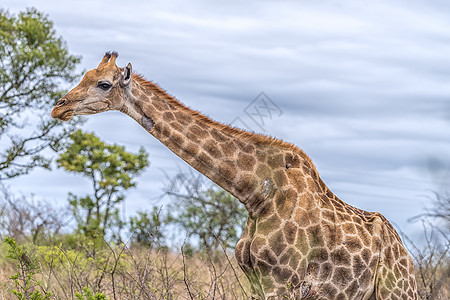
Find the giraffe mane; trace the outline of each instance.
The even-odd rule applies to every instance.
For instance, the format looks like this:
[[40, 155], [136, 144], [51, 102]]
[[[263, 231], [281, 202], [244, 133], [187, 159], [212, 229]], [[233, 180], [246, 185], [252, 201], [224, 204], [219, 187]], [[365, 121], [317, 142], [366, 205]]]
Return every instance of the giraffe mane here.
[[257, 144], [268, 145], [293, 150], [300, 154], [310, 165], [314, 171], [318, 173], [312, 161], [305, 152], [293, 144], [274, 137], [247, 131], [224, 124], [214, 120], [195, 110], [188, 107], [172, 96], [165, 90], [155, 83], [147, 80], [140, 74], [133, 73], [133, 79], [142, 86], [148, 89], [158, 97], [166, 101], [171, 105], [187, 113], [195, 119], [213, 126], [222, 132], [235, 136], [241, 137], [246, 140], [251, 141]]

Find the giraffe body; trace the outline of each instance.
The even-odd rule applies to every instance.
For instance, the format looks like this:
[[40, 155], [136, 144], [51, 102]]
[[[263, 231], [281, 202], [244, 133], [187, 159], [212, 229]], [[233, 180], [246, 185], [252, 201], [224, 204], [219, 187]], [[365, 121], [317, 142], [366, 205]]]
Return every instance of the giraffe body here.
[[188, 108], [156, 85], [131, 72], [131, 64], [119, 69], [115, 63], [117, 53], [107, 53], [97, 68], [88, 72], [79, 85], [60, 100], [52, 111], [52, 117], [67, 120], [78, 114], [92, 114], [110, 110], [118, 110], [130, 116], [168, 148], [200, 172], [233, 195], [246, 206], [249, 216], [243, 234], [236, 247], [236, 259], [250, 281], [253, 299], [417, 299], [413, 264], [393, 227], [381, 214], [368, 212], [355, 208], [338, 199], [321, 180], [315, 167], [307, 155], [294, 145], [272, 138], [251, 133], [218, 123], [199, 113]]

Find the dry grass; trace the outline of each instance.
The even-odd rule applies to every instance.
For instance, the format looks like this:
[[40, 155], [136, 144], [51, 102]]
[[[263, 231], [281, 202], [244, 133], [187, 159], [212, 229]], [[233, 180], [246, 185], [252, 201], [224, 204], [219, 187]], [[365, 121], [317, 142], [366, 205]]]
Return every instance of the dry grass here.
[[[41, 269], [40, 278], [43, 288], [52, 293], [52, 299], [73, 299], [76, 292], [82, 291], [83, 287], [87, 287], [94, 292], [104, 293], [110, 299], [247, 299], [248, 282], [232, 256], [226, 252], [218, 253], [211, 257], [205, 254], [197, 254], [190, 256], [165, 250], [152, 250], [136, 247], [130, 249], [126, 248], [110, 247], [94, 259], [72, 252], [59, 250], [59, 254], [53, 249], [41, 247], [38, 251], [41, 258]], [[14, 262], [3, 261], [0, 267], [0, 299], [16, 299], [10, 292], [13, 287], [8, 277], [17, 272]]]

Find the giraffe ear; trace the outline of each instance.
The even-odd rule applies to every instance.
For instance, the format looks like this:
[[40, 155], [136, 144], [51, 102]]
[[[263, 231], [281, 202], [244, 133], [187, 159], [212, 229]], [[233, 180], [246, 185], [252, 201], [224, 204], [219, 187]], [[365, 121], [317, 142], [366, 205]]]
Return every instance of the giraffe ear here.
[[129, 64], [122, 70], [119, 80], [121, 87], [125, 87], [129, 85], [131, 81], [132, 77], [132, 67], [131, 63], [127, 63]]

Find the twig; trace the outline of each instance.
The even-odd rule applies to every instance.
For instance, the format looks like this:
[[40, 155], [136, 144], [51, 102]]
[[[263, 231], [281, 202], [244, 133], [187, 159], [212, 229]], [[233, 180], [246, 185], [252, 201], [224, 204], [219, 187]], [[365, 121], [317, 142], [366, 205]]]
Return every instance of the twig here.
[[181, 248], [182, 257], [183, 267], [183, 280], [186, 287], [191, 300], [195, 299], [194, 298], [190, 290], [189, 285], [187, 281], [186, 267], [185, 258], [184, 247], [184, 243], [183, 246]]

